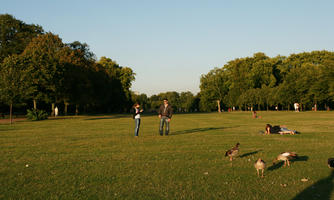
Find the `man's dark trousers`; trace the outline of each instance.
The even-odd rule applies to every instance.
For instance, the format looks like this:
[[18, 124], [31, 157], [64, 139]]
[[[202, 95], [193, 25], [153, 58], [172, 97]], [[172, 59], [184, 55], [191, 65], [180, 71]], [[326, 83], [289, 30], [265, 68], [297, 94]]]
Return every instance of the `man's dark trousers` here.
[[162, 116], [160, 120], [160, 124], [159, 129], [160, 135], [163, 136], [163, 132], [164, 124], [166, 124], [165, 136], [166, 135], [170, 134], [169, 133], [169, 122], [168, 120], [169, 118], [165, 116]]

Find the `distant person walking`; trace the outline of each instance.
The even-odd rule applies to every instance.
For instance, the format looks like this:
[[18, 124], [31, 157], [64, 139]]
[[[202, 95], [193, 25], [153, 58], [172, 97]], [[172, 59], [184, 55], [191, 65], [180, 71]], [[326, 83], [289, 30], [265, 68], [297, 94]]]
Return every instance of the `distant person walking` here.
[[139, 103], [135, 103], [133, 107], [133, 118], [135, 121], [135, 137], [139, 137], [138, 136], [141, 120], [140, 115], [143, 111], [143, 109], [138, 109], [140, 108], [140, 104]]
[[160, 106], [159, 111], [160, 124], [159, 128], [159, 132], [162, 137], [163, 135], [164, 124], [166, 124], [165, 136], [169, 134], [169, 126], [173, 112], [171, 105], [169, 105], [168, 100], [166, 97], [163, 101], [163, 105]]
[[299, 112], [299, 103], [294, 103], [294, 106], [295, 112]]
[[55, 111], [54, 109], [55, 112], [54, 113], [56, 118], [58, 115], [58, 111], [59, 113], [58, 107], [55, 107]]

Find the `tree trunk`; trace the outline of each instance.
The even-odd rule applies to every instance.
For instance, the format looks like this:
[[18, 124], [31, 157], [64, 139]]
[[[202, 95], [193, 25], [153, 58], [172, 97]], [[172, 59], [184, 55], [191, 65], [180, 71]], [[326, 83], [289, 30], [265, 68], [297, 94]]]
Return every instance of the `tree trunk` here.
[[55, 103], [52, 103], [51, 108], [51, 116], [55, 116]]
[[34, 98], [33, 102], [34, 110], [38, 109], [37, 108], [37, 102]]
[[10, 104], [10, 126], [12, 123], [12, 104]]
[[221, 112], [220, 101], [221, 100], [217, 100], [218, 112], [220, 113]]
[[290, 111], [290, 104], [288, 104], [288, 111]]
[[68, 111], [68, 107], [69, 103], [65, 102], [64, 103], [65, 107], [64, 108], [64, 113], [66, 117]]
[[78, 110], [78, 104], [76, 104], [75, 115], [78, 115], [79, 111]]

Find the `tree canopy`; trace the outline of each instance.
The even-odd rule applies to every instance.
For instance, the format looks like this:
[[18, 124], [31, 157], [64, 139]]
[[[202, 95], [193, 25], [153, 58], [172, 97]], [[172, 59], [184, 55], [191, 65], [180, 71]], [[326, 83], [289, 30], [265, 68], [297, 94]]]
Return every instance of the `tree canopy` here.
[[156, 111], [162, 103], [163, 98], [168, 98], [175, 112], [211, 111], [216, 110], [221, 111], [233, 107], [245, 110], [249, 108], [267, 110], [277, 107], [289, 110], [291, 105], [296, 102], [301, 104], [302, 109], [310, 109], [314, 107], [325, 109], [334, 105], [334, 52], [326, 51], [315, 51], [292, 54], [287, 57], [283, 56], [269, 57], [262, 52], [256, 53], [251, 57], [239, 58], [230, 61], [221, 68], [215, 68], [200, 77], [200, 93], [195, 95], [188, 91], [179, 93], [174, 91], [160, 93], [149, 97], [145, 94], [139, 94], [130, 90], [136, 74], [130, 67], [120, 65], [113, 59], [106, 57], [96, 58], [95, 54], [91, 51], [88, 44], [77, 41], [65, 44], [58, 35], [50, 32], [45, 32], [41, 26], [32, 24], [27, 24], [7, 14], [1, 14], [0, 19], [0, 108], [6, 106], [27, 105], [28, 108], [32, 107], [45, 109], [51, 114], [56, 106], [62, 108], [60, 113], [66, 114], [70, 112], [75, 113], [84, 112], [95, 113], [126, 112], [134, 102], [138, 102], [148, 111]]
[[[0, 95], [2, 98], [1, 104], [11, 105], [17, 102], [22, 102], [28, 105], [33, 105], [35, 109], [42, 108], [52, 113], [55, 106], [62, 107], [64, 115], [69, 111], [78, 113], [80, 109], [83, 112], [123, 112], [127, 110], [131, 107], [132, 101], [130, 89], [133, 81], [135, 80], [135, 74], [130, 67], [124, 67], [118, 64], [110, 58], [104, 57], [97, 61], [95, 54], [91, 52], [87, 44], [76, 41], [66, 44], [62, 40], [58, 35], [49, 32], [45, 33], [41, 27], [37, 25], [28, 25], [10, 15], [0, 15], [0, 70], [2, 79], [1, 81], [2, 87]], [[46, 105], [52, 105], [48, 109]]]
[[39, 35], [44, 33], [44, 32], [41, 26], [32, 24], [27, 24], [21, 21], [16, 19], [12, 16], [8, 14], [2, 14], [0, 17], [0, 64], [4, 58], [13, 54], [18, 54], [22, 53], [31, 40], [35, 37]]
[[[252, 57], [240, 58], [230, 61], [221, 68], [216, 68], [201, 77], [200, 93], [201, 95], [201, 103], [203, 110], [213, 110], [220, 106], [245, 108], [252, 107], [259, 109], [269, 109], [274, 106], [284, 107], [289, 110], [289, 106], [296, 102], [301, 103], [304, 109], [311, 109], [316, 105], [324, 109], [328, 106], [333, 104], [333, 90], [334, 52], [324, 51], [315, 51], [296, 54], [292, 54], [288, 57], [279, 56], [271, 58], [262, 53], [257, 53]], [[218, 106], [214, 103], [218, 101]]]

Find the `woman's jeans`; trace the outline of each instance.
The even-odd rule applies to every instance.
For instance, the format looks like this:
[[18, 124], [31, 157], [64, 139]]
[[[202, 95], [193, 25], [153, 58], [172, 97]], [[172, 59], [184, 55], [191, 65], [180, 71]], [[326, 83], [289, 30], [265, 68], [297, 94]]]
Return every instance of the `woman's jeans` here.
[[160, 120], [160, 123], [159, 130], [161, 137], [163, 134], [163, 129], [165, 123], [166, 125], [165, 135], [168, 135], [169, 131], [169, 123], [168, 119], [170, 118], [163, 116], [162, 116]]
[[136, 118], [135, 121], [135, 136], [138, 136], [140, 125], [140, 120], [141, 122], [140, 118]]

